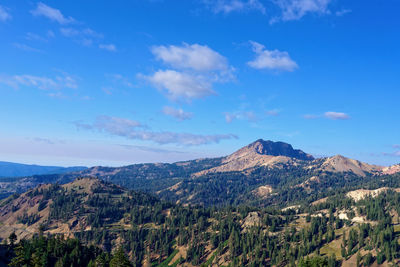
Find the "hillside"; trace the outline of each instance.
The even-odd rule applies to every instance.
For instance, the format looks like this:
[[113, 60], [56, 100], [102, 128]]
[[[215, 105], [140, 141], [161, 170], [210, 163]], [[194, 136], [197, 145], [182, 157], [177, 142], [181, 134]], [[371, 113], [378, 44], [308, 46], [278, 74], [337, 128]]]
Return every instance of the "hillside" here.
[[[11, 197], [0, 203], [0, 221], [2, 222], [0, 234], [0, 238], [7, 238], [13, 231], [21, 238], [30, 237], [33, 233], [37, 233], [40, 229], [46, 229], [46, 232], [51, 233], [63, 234], [66, 236], [73, 236], [74, 232], [90, 229], [95, 223], [91, 216], [100, 212], [99, 207], [90, 203], [103, 194], [108, 195], [107, 201], [113, 211], [118, 208], [118, 202], [129, 195], [127, 190], [115, 185], [106, 183], [100, 180], [91, 178], [82, 178], [70, 183], [62, 185], [52, 184], [41, 185], [36, 188], [26, 192], [17, 197]], [[153, 204], [154, 198], [143, 194], [139, 194], [134, 196], [144, 202], [150, 200], [149, 204]], [[108, 217], [103, 220], [111, 220], [114, 218]]]
[[323, 163], [319, 167], [321, 170], [331, 172], [351, 172], [357, 175], [361, 176], [365, 176], [368, 174], [378, 174], [382, 172], [383, 168], [382, 166], [372, 165], [358, 161], [359, 160], [350, 159], [340, 155], [335, 156], [326, 158]]
[[[320, 200], [316, 203], [287, 207], [283, 209], [252, 207], [205, 208], [170, 204], [147, 194], [139, 193], [93, 178], [83, 178], [64, 185], [43, 185], [17, 196], [10, 197], [0, 202], [0, 238], [8, 242], [5, 254], [0, 253], [0, 263], [17, 260], [18, 253], [28, 255], [27, 266], [33, 266], [30, 259], [39, 257], [56, 266], [93, 266], [94, 262], [103, 261], [105, 266], [111, 266], [111, 260], [124, 258], [127, 266], [273, 266], [355, 266], [356, 260], [367, 265], [374, 262], [388, 266], [399, 263], [400, 253], [398, 224], [399, 220], [400, 194], [387, 189], [379, 190], [371, 197], [353, 200], [354, 192], [349, 195], [340, 194]], [[9, 239], [15, 233], [15, 238]], [[46, 244], [46, 250], [41, 249]]]

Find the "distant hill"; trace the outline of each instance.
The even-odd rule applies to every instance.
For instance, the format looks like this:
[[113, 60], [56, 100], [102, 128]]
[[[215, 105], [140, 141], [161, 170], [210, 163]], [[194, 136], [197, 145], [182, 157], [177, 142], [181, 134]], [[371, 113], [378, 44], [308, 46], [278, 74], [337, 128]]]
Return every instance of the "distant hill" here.
[[58, 174], [71, 172], [80, 171], [88, 168], [80, 166], [70, 167], [46, 166], [24, 164], [9, 162], [0, 161], [0, 177], [13, 177], [30, 176], [35, 175], [54, 174]]

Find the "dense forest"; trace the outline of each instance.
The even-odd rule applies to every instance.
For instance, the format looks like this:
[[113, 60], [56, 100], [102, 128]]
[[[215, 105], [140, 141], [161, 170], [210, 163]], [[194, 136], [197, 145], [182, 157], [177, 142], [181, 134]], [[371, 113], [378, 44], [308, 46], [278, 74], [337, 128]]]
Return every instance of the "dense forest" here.
[[[27, 210], [17, 217], [18, 223], [33, 227], [37, 225], [37, 233], [30, 237], [19, 239], [14, 232], [3, 239], [2, 254], [2, 261], [7, 262], [12, 266], [173, 266], [189, 264], [197, 266], [338, 266], [344, 261], [356, 260], [358, 265], [362, 264], [368, 266], [375, 262], [379, 264], [385, 262], [395, 264], [400, 257], [400, 247], [398, 242], [400, 205], [400, 194], [389, 190], [374, 198], [368, 197], [357, 202], [341, 193], [314, 204], [303, 204], [284, 210], [277, 206], [255, 207], [246, 205], [204, 206], [189, 206], [170, 203], [148, 194], [127, 190], [121, 187], [94, 179], [81, 179], [64, 186], [57, 184], [32, 190], [19, 197], [11, 197], [0, 204], [1, 209], [11, 207], [17, 214], [22, 197], [37, 200], [32, 207], [37, 213]], [[70, 233], [57, 233], [57, 225], [69, 223]], [[358, 221], [353, 218], [363, 218]]]

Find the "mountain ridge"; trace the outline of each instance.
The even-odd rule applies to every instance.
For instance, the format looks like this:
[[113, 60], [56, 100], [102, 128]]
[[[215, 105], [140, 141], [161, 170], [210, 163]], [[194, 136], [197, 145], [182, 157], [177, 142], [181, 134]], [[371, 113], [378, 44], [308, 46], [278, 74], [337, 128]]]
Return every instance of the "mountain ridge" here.
[[15, 177], [28, 176], [37, 175], [52, 174], [56, 174], [69, 172], [80, 171], [88, 168], [87, 167], [81, 166], [62, 167], [56, 166], [48, 166], [32, 164], [15, 163], [15, 162], [0, 161], [0, 177]]
[[[262, 199], [267, 203], [275, 201], [276, 196], [282, 193], [293, 192], [300, 190], [304, 197], [318, 191], [318, 187], [327, 187], [327, 191], [332, 184], [346, 186], [351, 181], [355, 184], [382, 180], [381, 175], [394, 175], [400, 172], [400, 168], [396, 165], [387, 168], [380, 166], [372, 165], [338, 155], [324, 158], [315, 158], [310, 155], [283, 142], [276, 142], [259, 139], [225, 157], [200, 159], [170, 163], [148, 163], [136, 164], [119, 167], [108, 167], [98, 166], [79, 171], [62, 174], [42, 175], [37, 175], [29, 177], [0, 179], [0, 198], [6, 197], [13, 193], [21, 193], [41, 183], [68, 183], [79, 177], [94, 177], [123, 186], [129, 189], [153, 193], [166, 200], [194, 204], [202, 204], [209, 205], [258, 200], [258, 195], [263, 195]], [[209, 193], [213, 190], [219, 191], [218, 196], [208, 200]]]

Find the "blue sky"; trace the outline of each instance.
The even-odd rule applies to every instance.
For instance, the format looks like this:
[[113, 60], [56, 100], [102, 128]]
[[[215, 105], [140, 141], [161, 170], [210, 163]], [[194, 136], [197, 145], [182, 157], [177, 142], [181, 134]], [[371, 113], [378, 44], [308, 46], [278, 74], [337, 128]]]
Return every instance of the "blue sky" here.
[[284, 141], [316, 156], [343, 155], [371, 163], [387, 165], [400, 163], [400, 68], [399, 1], [285, 0], [219, 0], [53, 1], [20, 1], [6, 0], [0, 2], [0, 160], [53, 165], [106, 165], [115, 166], [141, 162], [169, 162], [196, 158], [226, 155], [259, 138]]

